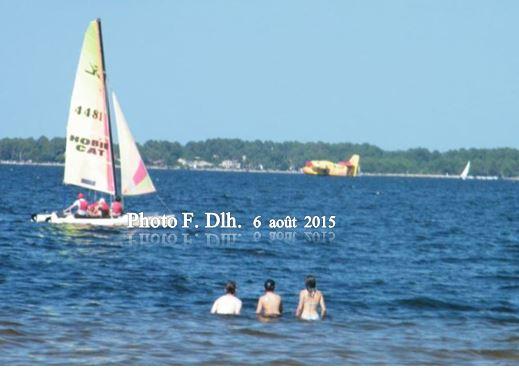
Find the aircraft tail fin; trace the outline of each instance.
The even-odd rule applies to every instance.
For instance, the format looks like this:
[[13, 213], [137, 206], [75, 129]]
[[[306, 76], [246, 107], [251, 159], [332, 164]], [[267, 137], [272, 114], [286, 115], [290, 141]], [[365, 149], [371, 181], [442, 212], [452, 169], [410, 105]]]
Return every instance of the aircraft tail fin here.
[[352, 167], [350, 176], [357, 176], [359, 172], [360, 168], [360, 156], [357, 154], [353, 154], [349, 160], [349, 163]]

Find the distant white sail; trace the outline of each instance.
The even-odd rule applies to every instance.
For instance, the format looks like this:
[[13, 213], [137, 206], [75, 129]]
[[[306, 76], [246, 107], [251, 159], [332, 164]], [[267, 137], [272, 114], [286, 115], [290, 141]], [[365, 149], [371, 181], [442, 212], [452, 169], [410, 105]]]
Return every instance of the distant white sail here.
[[152, 193], [156, 190], [140, 155], [134, 139], [130, 131], [126, 120], [120, 106], [115, 93], [112, 93], [112, 97], [117, 128], [121, 167], [121, 193], [126, 196], [131, 195], [138, 195]]
[[106, 99], [106, 93], [104, 85], [104, 67], [103, 63], [100, 36], [100, 24], [96, 21], [92, 21], [85, 34], [70, 105], [69, 116], [67, 128], [64, 183], [71, 184], [111, 194], [115, 193], [114, 177], [113, 172], [110, 142], [110, 131], [107, 112]]
[[468, 161], [464, 169], [460, 175], [460, 178], [464, 180], [467, 179], [469, 173], [470, 167], [470, 161]]

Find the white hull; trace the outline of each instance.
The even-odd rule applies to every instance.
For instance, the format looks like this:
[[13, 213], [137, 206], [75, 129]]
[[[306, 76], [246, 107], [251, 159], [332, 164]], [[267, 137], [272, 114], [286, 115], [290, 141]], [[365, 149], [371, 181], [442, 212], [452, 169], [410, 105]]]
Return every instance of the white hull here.
[[116, 227], [128, 226], [128, 215], [126, 214], [120, 217], [116, 218], [77, 218], [73, 215], [69, 214], [65, 216], [60, 216], [55, 212], [50, 213], [42, 214], [35, 214], [31, 216], [32, 221], [39, 223], [61, 224], [68, 225], [91, 226]]

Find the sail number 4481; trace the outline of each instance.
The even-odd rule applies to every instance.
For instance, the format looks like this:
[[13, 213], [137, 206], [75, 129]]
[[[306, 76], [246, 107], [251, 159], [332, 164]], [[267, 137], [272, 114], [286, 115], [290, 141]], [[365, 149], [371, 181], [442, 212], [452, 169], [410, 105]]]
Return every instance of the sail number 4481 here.
[[[335, 216], [305, 216], [303, 228], [326, 228], [330, 229], [336, 226]], [[265, 223], [270, 229], [293, 228], [297, 228], [299, 222], [297, 218], [293, 216], [288, 216], [281, 218], [271, 218]], [[263, 224], [261, 216], [256, 216], [253, 221], [252, 225], [256, 228], [260, 228]]]
[[91, 119], [102, 121], [103, 119], [103, 112], [99, 111], [95, 109], [87, 108], [85, 108], [81, 106], [77, 106], [74, 110], [78, 115], [82, 115], [86, 117], [93, 118]]

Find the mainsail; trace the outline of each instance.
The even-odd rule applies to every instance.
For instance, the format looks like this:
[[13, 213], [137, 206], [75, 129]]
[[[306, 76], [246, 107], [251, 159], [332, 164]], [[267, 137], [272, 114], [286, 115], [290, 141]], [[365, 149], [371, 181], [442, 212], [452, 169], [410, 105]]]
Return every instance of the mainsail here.
[[69, 116], [67, 128], [64, 183], [71, 184], [115, 195], [115, 183], [108, 111], [105, 82], [105, 70], [102, 49], [100, 22], [96, 20], [91, 22], [85, 34], [70, 105]]
[[460, 178], [464, 180], [467, 179], [470, 168], [470, 161], [468, 161], [468, 162], [464, 169], [460, 175]]
[[117, 128], [121, 168], [121, 193], [126, 196], [131, 195], [139, 195], [156, 192], [156, 190], [140, 155], [134, 139], [131, 133], [116, 96], [115, 93], [112, 93], [112, 98]]

